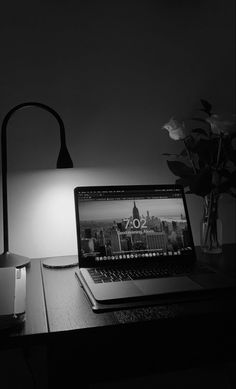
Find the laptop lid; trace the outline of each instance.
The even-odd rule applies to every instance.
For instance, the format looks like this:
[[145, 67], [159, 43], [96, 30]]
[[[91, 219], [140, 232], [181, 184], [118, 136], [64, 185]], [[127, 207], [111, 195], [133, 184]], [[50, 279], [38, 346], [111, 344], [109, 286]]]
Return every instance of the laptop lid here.
[[75, 187], [74, 192], [77, 233], [79, 267], [120, 266], [132, 264], [132, 266], [143, 264], [150, 264], [168, 260], [179, 261], [195, 261], [195, 252], [190, 224], [183, 187], [175, 185], [134, 185], [129, 186], [105, 186]]

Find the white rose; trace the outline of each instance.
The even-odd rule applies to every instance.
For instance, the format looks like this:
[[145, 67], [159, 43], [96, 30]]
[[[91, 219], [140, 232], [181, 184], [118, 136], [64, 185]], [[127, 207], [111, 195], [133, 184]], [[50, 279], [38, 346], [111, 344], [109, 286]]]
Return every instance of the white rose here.
[[185, 139], [186, 136], [184, 127], [184, 123], [179, 123], [176, 119], [172, 118], [162, 127], [162, 128], [167, 130], [169, 133], [170, 138], [171, 138], [174, 140], [180, 140]]

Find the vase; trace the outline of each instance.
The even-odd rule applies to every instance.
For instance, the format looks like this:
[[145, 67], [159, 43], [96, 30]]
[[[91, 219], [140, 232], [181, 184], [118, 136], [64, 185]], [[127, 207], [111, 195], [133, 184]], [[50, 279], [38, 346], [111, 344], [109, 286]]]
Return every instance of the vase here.
[[203, 206], [203, 216], [201, 222], [200, 237], [202, 252], [210, 254], [218, 254], [222, 253], [222, 222], [218, 214], [219, 194], [212, 192], [204, 197]]

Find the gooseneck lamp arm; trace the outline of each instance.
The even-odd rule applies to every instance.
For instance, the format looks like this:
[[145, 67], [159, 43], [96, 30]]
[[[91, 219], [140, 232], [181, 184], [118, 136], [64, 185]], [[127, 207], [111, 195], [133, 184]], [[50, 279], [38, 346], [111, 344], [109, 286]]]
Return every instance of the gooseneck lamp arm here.
[[7, 127], [9, 120], [13, 114], [17, 111], [26, 107], [37, 107], [45, 110], [51, 113], [56, 119], [59, 125], [60, 131], [60, 142], [61, 142], [59, 154], [57, 161], [57, 168], [73, 168], [73, 163], [70, 156], [66, 146], [66, 141], [64, 124], [60, 116], [55, 110], [48, 106], [42, 103], [36, 102], [25, 102], [14, 107], [7, 113], [2, 122], [1, 137], [2, 170], [2, 188], [3, 220], [3, 244], [4, 250], [2, 255], [0, 255], [0, 267], [10, 266], [14, 266], [19, 267], [23, 266], [29, 262], [29, 258], [20, 256], [13, 254], [9, 253], [8, 219], [8, 210], [7, 187]]

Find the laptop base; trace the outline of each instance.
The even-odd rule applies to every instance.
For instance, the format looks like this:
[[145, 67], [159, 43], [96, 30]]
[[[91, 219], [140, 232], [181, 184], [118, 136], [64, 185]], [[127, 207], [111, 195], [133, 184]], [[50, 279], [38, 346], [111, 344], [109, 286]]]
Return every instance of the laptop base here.
[[75, 274], [79, 282], [80, 286], [84, 291], [90, 305], [92, 309], [95, 313], [99, 313], [112, 311], [116, 311], [135, 308], [144, 308], [163, 305], [170, 305], [183, 302], [203, 301], [214, 299], [218, 297], [222, 297], [224, 295], [229, 294], [229, 297], [232, 296], [232, 287], [217, 289], [205, 290], [201, 289], [201, 290], [190, 291], [179, 293], [171, 293], [167, 295], [160, 295], [148, 297], [140, 298], [132, 298], [125, 301], [116, 301], [112, 300], [109, 302], [101, 302], [96, 300], [87, 285], [79, 271], [75, 271]]

